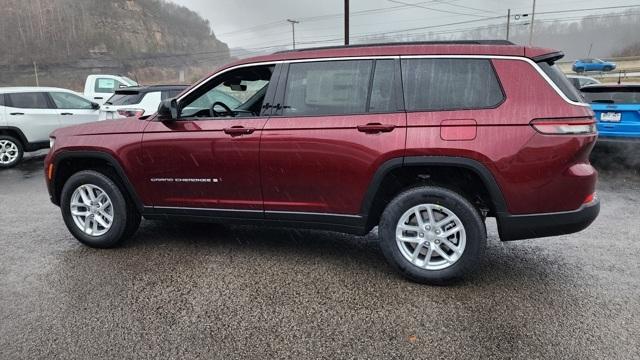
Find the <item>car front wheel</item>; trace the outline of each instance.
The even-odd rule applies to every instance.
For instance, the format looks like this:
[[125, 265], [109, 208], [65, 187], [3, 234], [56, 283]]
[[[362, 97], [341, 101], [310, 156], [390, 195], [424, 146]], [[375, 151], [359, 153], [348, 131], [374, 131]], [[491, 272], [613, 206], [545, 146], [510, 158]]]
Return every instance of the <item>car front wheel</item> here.
[[486, 241], [486, 230], [480, 214], [470, 202], [455, 192], [439, 187], [426, 186], [412, 189], [404, 192], [391, 201], [383, 213], [380, 225], [380, 246], [389, 263], [404, 276], [415, 282], [444, 285], [460, 279], [472, 273], [479, 265], [484, 252]]
[[61, 195], [61, 209], [64, 221], [70, 232], [82, 243], [89, 246], [99, 248], [108, 248], [117, 246], [133, 234], [139, 225], [141, 219], [133, 204], [127, 201], [127, 198], [113, 180], [101, 172], [91, 170], [78, 172], [70, 177], [64, 186]]

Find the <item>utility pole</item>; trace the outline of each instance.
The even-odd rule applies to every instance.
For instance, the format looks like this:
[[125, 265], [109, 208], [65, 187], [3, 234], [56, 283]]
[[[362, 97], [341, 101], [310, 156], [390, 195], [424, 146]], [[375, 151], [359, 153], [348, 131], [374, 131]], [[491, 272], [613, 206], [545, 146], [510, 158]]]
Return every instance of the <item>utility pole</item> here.
[[344, 0], [344, 45], [347, 46], [349, 45], [349, 0]]
[[35, 61], [33, 61], [34, 70], [36, 86], [39, 87], [38, 73], [37, 69], [37, 65]]
[[531, 17], [530, 31], [529, 38], [529, 46], [533, 45], [532, 44], [534, 27], [534, 18], [535, 14], [536, 0], [533, 0], [533, 5]]
[[510, 26], [511, 13], [511, 9], [508, 9], [507, 16], [506, 38], [507, 42], [509, 40]]
[[293, 50], [295, 50], [296, 49], [295, 44], [295, 25], [300, 23], [300, 22], [295, 20], [289, 19], [285, 20], [289, 22], [290, 22], [292, 26], [292, 40]]

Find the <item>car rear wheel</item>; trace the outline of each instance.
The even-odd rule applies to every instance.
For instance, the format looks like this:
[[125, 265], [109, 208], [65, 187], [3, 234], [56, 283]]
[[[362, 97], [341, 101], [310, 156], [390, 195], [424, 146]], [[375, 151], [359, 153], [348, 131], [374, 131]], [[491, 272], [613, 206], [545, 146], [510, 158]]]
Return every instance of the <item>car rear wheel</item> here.
[[486, 230], [480, 214], [476, 208], [466, 199], [453, 191], [439, 187], [425, 186], [409, 190], [399, 195], [389, 203], [382, 216], [380, 227], [380, 243], [382, 251], [389, 262], [393, 266], [404, 276], [416, 282], [434, 284], [446, 284], [458, 280], [471, 273], [477, 268], [483, 255], [486, 242]]
[[21, 160], [24, 154], [24, 151], [21, 143], [16, 139], [10, 136], [0, 135], [0, 168], [10, 168], [16, 166]]
[[141, 219], [135, 208], [135, 206], [126, 200], [127, 198], [113, 180], [104, 174], [96, 171], [82, 171], [72, 175], [64, 185], [61, 196], [61, 209], [64, 221], [70, 232], [82, 243], [89, 246], [99, 248], [107, 248], [114, 247], [120, 244], [132, 235], [138, 227]]
[[609, 66], [605, 66], [603, 69], [603, 71], [608, 72], [612, 70], [613, 69]]

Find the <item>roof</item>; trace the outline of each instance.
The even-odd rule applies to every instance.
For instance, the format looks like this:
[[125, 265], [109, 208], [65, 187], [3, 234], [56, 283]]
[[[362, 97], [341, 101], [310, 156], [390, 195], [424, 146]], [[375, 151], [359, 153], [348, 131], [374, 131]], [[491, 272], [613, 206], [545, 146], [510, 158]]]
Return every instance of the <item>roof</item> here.
[[169, 90], [182, 90], [186, 89], [189, 85], [150, 85], [146, 86], [135, 86], [120, 88], [115, 90], [116, 93], [133, 92], [139, 92], [137, 93], [146, 92], [156, 91]]
[[557, 53], [557, 50], [516, 45], [502, 40], [482, 41], [468, 40], [470, 41], [444, 42], [415, 42], [355, 45], [334, 47], [314, 48], [291, 51], [279, 52], [273, 54], [243, 59], [228, 65], [231, 66], [246, 63], [318, 58], [331, 57], [383, 56], [434, 55], [484, 55], [507, 56], [523, 56], [532, 58], [551, 53]]

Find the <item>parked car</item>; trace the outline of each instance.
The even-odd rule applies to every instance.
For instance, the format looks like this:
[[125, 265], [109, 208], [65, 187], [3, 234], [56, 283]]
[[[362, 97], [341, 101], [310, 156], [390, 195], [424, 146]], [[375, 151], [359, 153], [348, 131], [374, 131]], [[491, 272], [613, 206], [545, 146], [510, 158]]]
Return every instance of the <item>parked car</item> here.
[[139, 86], [120, 89], [116, 89], [114, 95], [109, 98], [101, 107], [100, 112], [100, 120], [105, 120], [129, 117], [138, 117], [152, 114], [156, 112], [161, 101], [168, 98], [174, 97], [187, 88], [187, 85], [153, 85], [151, 86]]
[[[176, 219], [246, 224], [255, 223], [323, 229], [363, 235], [379, 225], [380, 246], [389, 263], [410, 280], [429, 283], [447, 283], [476, 271], [486, 244], [485, 217], [495, 217], [502, 241], [566, 234], [582, 230], [598, 216], [600, 202], [595, 192], [597, 173], [589, 162], [589, 154], [597, 138], [593, 112], [554, 63], [564, 55], [556, 50], [519, 46], [503, 41], [468, 41], [464, 42], [369, 45], [300, 50], [240, 60], [203, 79], [173, 99], [164, 100], [156, 115], [142, 120], [135, 118], [60, 129], [52, 134], [53, 149], [45, 160], [47, 186], [53, 203], [59, 206], [66, 226], [77, 239], [88, 246], [106, 248], [119, 245], [136, 231], [142, 216], [149, 219]], [[237, 107], [209, 95], [221, 91], [243, 101]]]
[[575, 88], [579, 90], [581, 88], [587, 85], [598, 84], [601, 82], [591, 77], [575, 75], [567, 75], [568, 80], [570, 81]]
[[640, 141], [640, 84], [601, 84], [583, 87], [581, 90], [584, 96], [590, 104], [595, 114], [599, 134], [598, 141], [605, 142], [615, 142]]
[[0, 168], [8, 168], [17, 165], [21, 160], [25, 151], [29, 152], [49, 147], [49, 134], [57, 128], [89, 122], [97, 121], [99, 105], [86, 99], [79, 94], [67, 89], [39, 87], [9, 87], [0, 89]]
[[134, 86], [138, 86], [137, 82], [124, 76], [116, 75], [99, 74], [99, 75], [94, 74], [88, 76], [85, 82], [84, 91], [84, 97], [101, 105], [114, 94], [117, 89], [119, 89]]
[[575, 61], [572, 67], [573, 71], [577, 73], [580, 73], [588, 71], [595, 71], [606, 72], [614, 70], [616, 67], [616, 63], [608, 61], [597, 59], [580, 59]]

